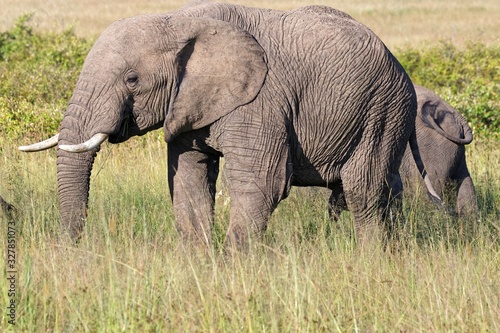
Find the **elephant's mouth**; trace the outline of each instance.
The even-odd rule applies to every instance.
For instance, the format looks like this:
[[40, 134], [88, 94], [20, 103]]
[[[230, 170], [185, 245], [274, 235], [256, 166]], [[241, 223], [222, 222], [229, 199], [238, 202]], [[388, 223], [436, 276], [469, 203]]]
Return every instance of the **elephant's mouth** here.
[[108, 141], [114, 144], [123, 142], [129, 139], [131, 136], [138, 135], [139, 129], [135, 117], [131, 111], [130, 112], [126, 112], [124, 117], [117, 132], [114, 133], [109, 136]]
[[145, 134], [150, 131], [161, 127], [163, 125], [161, 123], [150, 126], [141, 126], [139, 125], [134, 112], [133, 104], [129, 104], [125, 109], [124, 116], [119, 128], [116, 132], [109, 135], [108, 142], [115, 144], [123, 142], [134, 136], [140, 136]]

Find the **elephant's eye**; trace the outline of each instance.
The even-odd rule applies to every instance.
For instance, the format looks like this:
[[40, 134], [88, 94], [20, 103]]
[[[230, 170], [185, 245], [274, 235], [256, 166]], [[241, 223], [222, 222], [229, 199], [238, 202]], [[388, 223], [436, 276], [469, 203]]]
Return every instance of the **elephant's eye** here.
[[131, 86], [135, 85], [138, 81], [138, 75], [134, 73], [132, 73], [128, 75], [126, 79], [127, 84], [131, 85]]

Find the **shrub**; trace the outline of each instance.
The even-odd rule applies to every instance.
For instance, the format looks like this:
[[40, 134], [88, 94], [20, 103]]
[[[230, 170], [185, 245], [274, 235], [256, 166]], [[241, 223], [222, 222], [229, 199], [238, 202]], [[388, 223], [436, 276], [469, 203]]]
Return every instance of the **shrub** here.
[[464, 115], [471, 125], [474, 131], [479, 137], [492, 138], [500, 138], [500, 45], [487, 46], [481, 43], [470, 42], [460, 49], [448, 42], [441, 42], [423, 47], [400, 49], [395, 52], [400, 62], [405, 68], [414, 82], [433, 90]]
[[0, 137], [12, 138], [21, 136], [28, 136], [34, 139], [40, 139], [48, 134], [57, 133], [62, 114], [71, 95], [86, 55], [90, 49], [92, 43], [84, 39], [77, 38], [71, 28], [61, 33], [35, 33], [29, 25], [31, 14], [20, 17], [14, 27], [10, 30], [0, 34]]

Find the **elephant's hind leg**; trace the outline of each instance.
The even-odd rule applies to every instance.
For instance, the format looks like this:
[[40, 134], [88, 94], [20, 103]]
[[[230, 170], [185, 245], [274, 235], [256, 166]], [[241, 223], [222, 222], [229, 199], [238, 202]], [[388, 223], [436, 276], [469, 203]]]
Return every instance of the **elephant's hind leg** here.
[[387, 236], [388, 229], [384, 223], [391, 204], [391, 181], [396, 182], [398, 172], [390, 172], [389, 163], [384, 163], [384, 159], [379, 155], [373, 153], [364, 155], [362, 159], [356, 159], [345, 165], [341, 173], [342, 180], [345, 198], [347, 205], [354, 216], [357, 242], [361, 244], [371, 242], [371, 240], [379, 240], [383, 237]]

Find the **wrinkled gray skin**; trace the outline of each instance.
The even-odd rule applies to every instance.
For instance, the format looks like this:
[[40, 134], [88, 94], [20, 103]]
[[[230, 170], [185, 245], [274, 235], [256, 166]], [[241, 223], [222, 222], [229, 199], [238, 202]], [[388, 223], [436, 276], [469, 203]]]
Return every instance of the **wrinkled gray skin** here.
[[[186, 239], [207, 244], [211, 242], [215, 189], [220, 157], [224, 156], [231, 204], [228, 237], [229, 245], [241, 245], [265, 230], [268, 219], [279, 202], [287, 196], [292, 185], [333, 187], [342, 181], [347, 202], [355, 218], [359, 237], [370, 237], [384, 215], [389, 196], [389, 184], [399, 178], [398, 169], [413, 127], [416, 114], [416, 99], [413, 85], [401, 66], [379, 39], [368, 29], [344, 13], [324, 7], [313, 6], [287, 12], [215, 3], [204, 3], [189, 6], [168, 14], [139, 16], [117, 21], [105, 30], [89, 53], [61, 125], [59, 146], [81, 143], [97, 133], [109, 133], [109, 142], [117, 143], [163, 126], [165, 139], [168, 144], [169, 184], [178, 229]], [[84, 153], [69, 153], [59, 148], [57, 161], [61, 218], [73, 238], [80, 236], [86, 214], [90, 175], [96, 150]]]
[[[473, 214], [477, 212], [477, 204], [474, 186], [466, 164], [465, 145], [473, 141], [472, 131], [463, 116], [435, 93], [422, 86], [414, 85], [417, 96], [418, 107], [415, 125], [418, 150], [426, 171], [434, 189], [441, 197], [445, 197], [445, 189], [451, 187], [453, 196], [456, 197], [456, 212], [459, 217]], [[400, 172], [404, 187], [414, 193], [419, 185], [425, 187], [411, 151], [410, 144], [407, 145], [400, 168]], [[347, 208], [341, 186], [333, 189], [329, 201], [330, 214], [335, 217]]]

